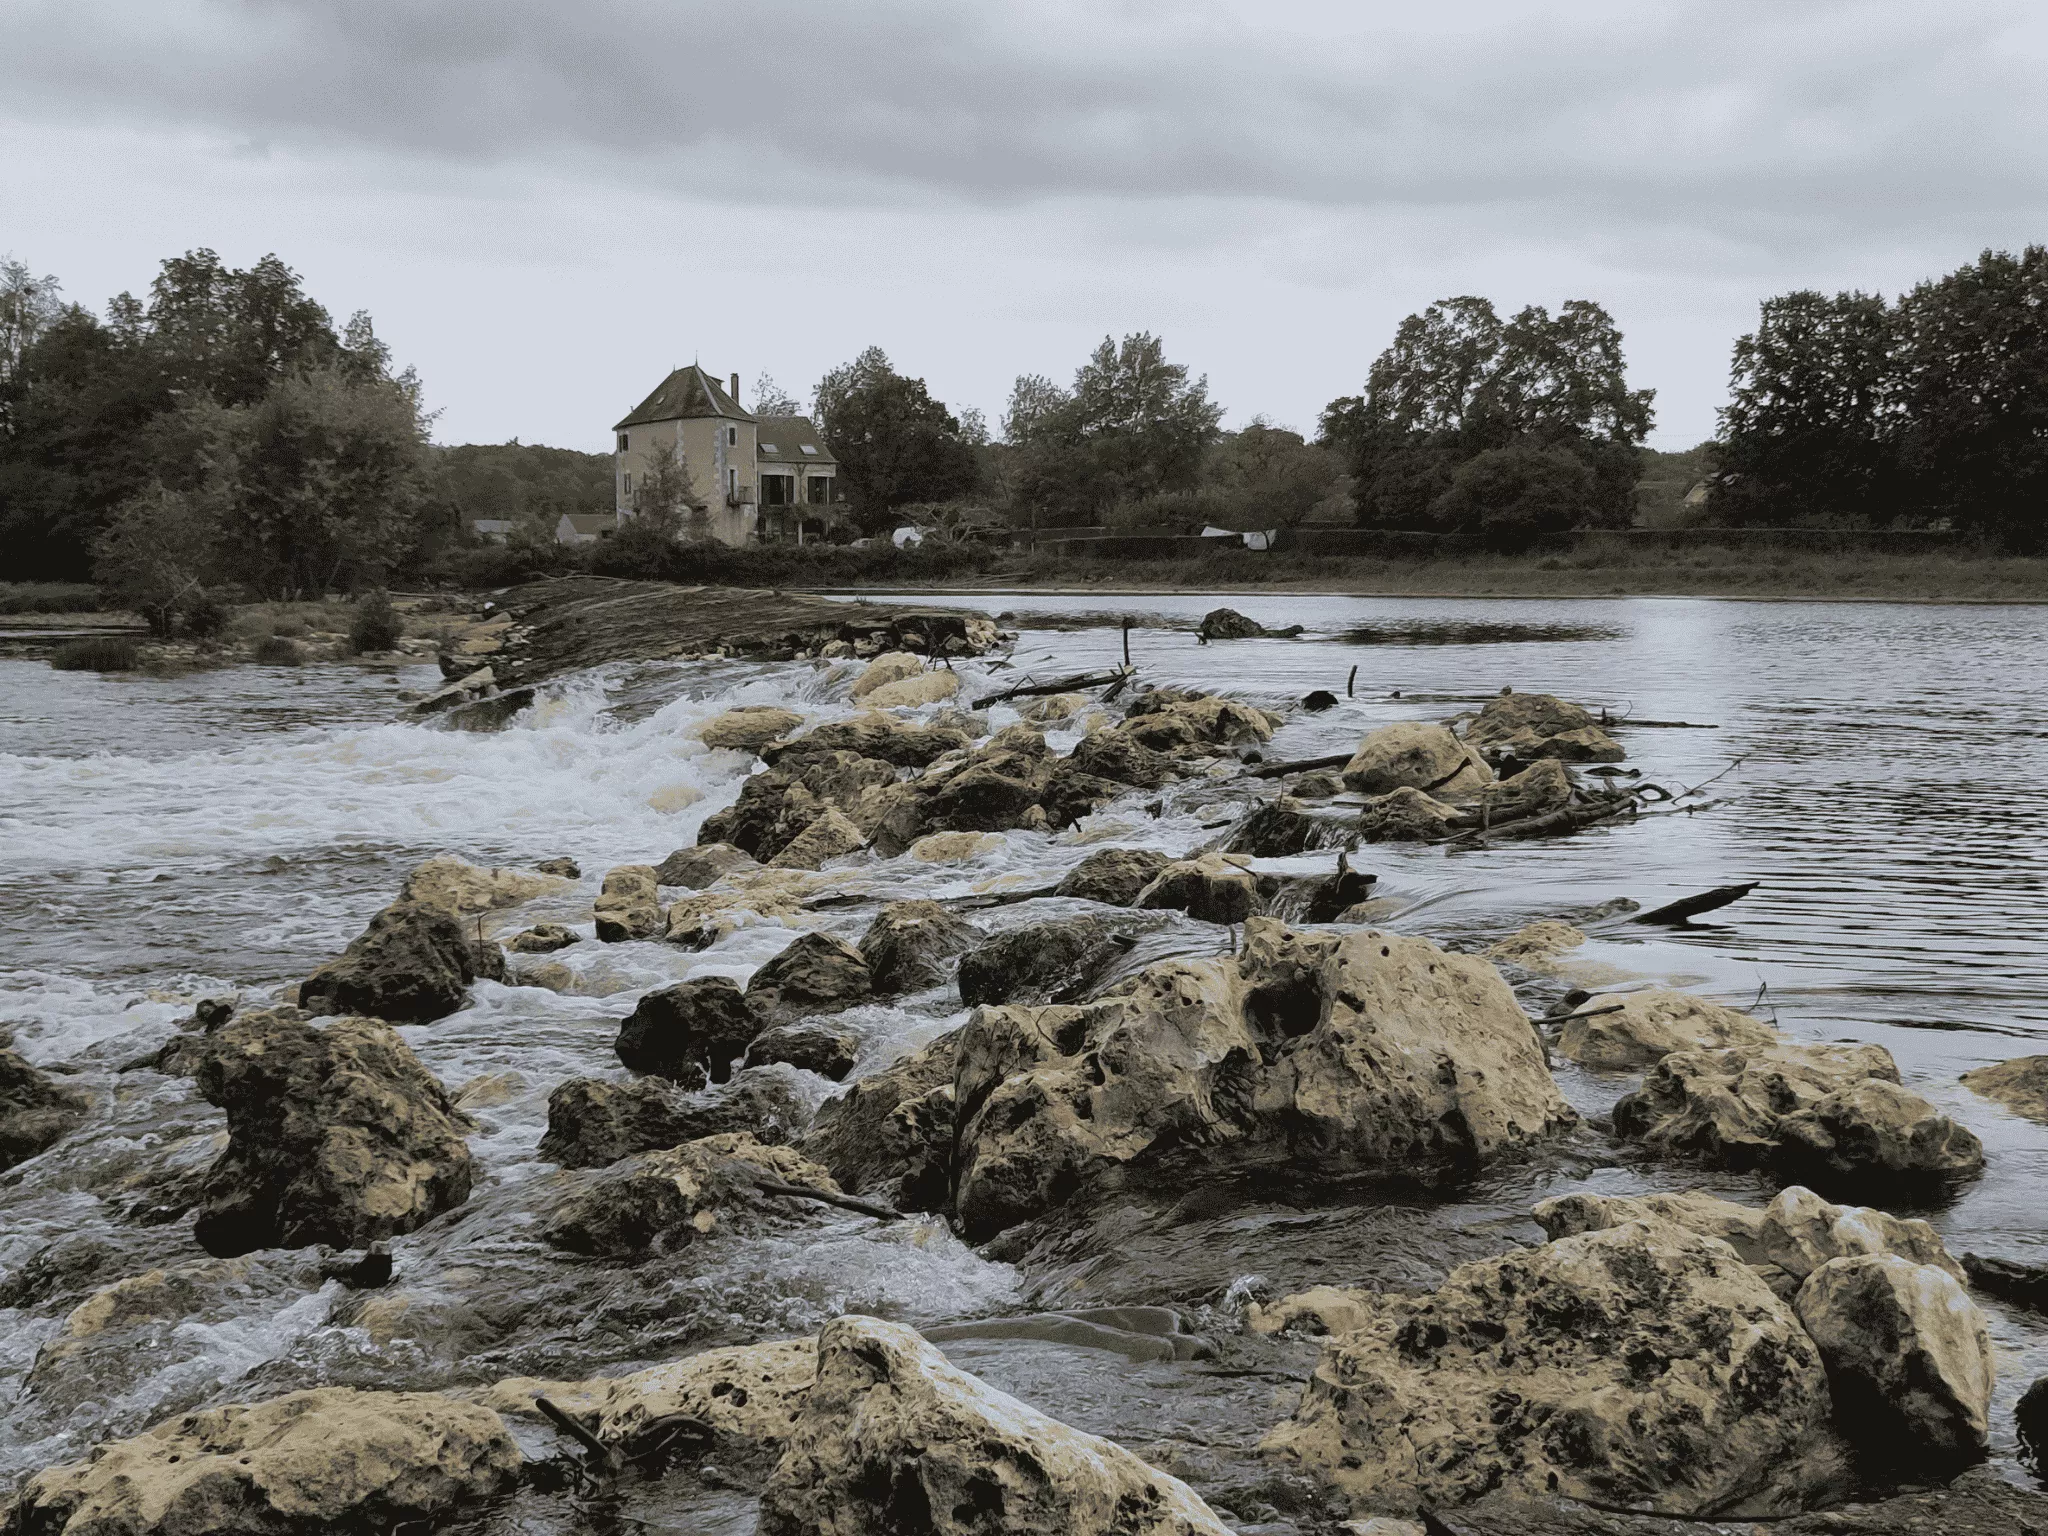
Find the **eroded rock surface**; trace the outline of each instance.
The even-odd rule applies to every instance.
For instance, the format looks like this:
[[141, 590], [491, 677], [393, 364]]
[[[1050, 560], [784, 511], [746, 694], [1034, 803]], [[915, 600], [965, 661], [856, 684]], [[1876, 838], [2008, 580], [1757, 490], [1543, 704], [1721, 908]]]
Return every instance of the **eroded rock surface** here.
[[761, 1536], [871, 1536], [891, 1530], [942, 1536], [1230, 1536], [1227, 1529], [1191, 1490], [1116, 1445], [1057, 1422], [957, 1369], [907, 1326], [848, 1315], [828, 1323], [819, 1338], [817, 1374], [784, 1453], [762, 1497]]
[[439, 906], [402, 900], [383, 909], [337, 959], [318, 968], [299, 986], [299, 1004], [310, 1013], [359, 1015], [400, 1023], [425, 1023], [441, 1018], [465, 1006], [469, 984], [475, 979], [475, 957], [461, 921]]
[[873, 991], [868, 963], [859, 949], [827, 933], [807, 932], [756, 971], [745, 990], [748, 1003], [764, 1018], [785, 1021], [806, 1015], [843, 1009], [868, 998]]
[[757, 1180], [762, 1177], [837, 1193], [828, 1173], [790, 1146], [767, 1146], [743, 1132], [706, 1137], [675, 1147], [635, 1155], [608, 1166], [588, 1187], [562, 1201], [542, 1231], [545, 1239], [554, 1246], [583, 1255], [630, 1260], [644, 1255], [657, 1245], [674, 1248], [710, 1234], [731, 1215], [763, 1201], [781, 1199], [761, 1194]]
[[1172, 860], [1165, 854], [1149, 848], [1104, 848], [1090, 854], [1063, 878], [1055, 890], [1058, 896], [1091, 900], [1113, 906], [1128, 907], [1134, 905], [1139, 894]]
[[977, 927], [933, 901], [903, 901], [890, 903], [877, 914], [857, 947], [868, 968], [871, 988], [878, 997], [918, 991], [943, 984], [951, 971], [950, 962], [983, 936]]
[[52, 1078], [12, 1050], [0, 1048], [0, 1172], [39, 1154], [83, 1122], [90, 1106], [86, 1095]]
[[749, 854], [729, 844], [711, 842], [675, 850], [654, 867], [658, 886], [700, 890], [713, 884], [732, 870], [752, 866], [756, 863]]
[[559, 876], [543, 872], [473, 865], [453, 857], [438, 857], [419, 866], [406, 879], [398, 899], [437, 907], [458, 918], [521, 904], [566, 884]]
[[961, 1001], [969, 1007], [991, 1002], [1041, 1001], [1081, 991], [1130, 949], [1129, 934], [1104, 917], [1084, 916], [1036, 923], [1002, 933], [973, 947], [960, 959], [958, 984]]
[[856, 1033], [815, 1020], [779, 1026], [763, 1032], [747, 1045], [743, 1062], [750, 1067], [782, 1062], [836, 1081], [844, 1079], [856, 1063], [860, 1041]]
[[1505, 693], [1487, 703], [1465, 731], [1465, 742], [1493, 756], [1510, 756], [1526, 763], [1547, 757], [1570, 762], [1620, 762], [1626, 754], [1589, 711], [1550, 695]]
[[632, 1071], [665, 1077], [687, 1088], [701, 1088], [706, 1081], [725, 1082], [732, 1076], [734, 1062], [762, 1027], [762, 1021], [736, 983], [722, 975], [695, 978], [645, 994], [621, 1025], [615, 1046], [620, 1062]]
[[2048, 1122], [2048, 1055], [2035, 1055], [1975, 1069], [1963, 1075], [1962, 1082], [1979, 1094], [2031, 1119]]
[[647, 865], [629, 865], [611, 869], [604, 878], [601, 891], [594, 904], [597, 937], [606, 943], [660, 938], [667, 929], [667, 916], [660, 902], [656, 869]]
[[900, 1210], [941, 1210], [950, 1198], [950, 1170], [954, 1125], [954, 1083], [958, 1033], [949, 1033], [885, 1068], [865, 1076], [819, 1108], [812, 1128], [799, 1145], [806, 1155], [824, 1164], [841, 1187], [855, 1194], [879, 1195]]
[[244, 1013], [210, 1037], [196, 1077], [201, 1094], [227, 1112], [230, 1143], [206, 1175], [194, 1235], [209, 1252], [227, 1257], [266, 1247], [299, 1247], [318, 1242], [346, 1249], [407, 1232], [468, 1199], [472, 1174], [465, 1119], [442, 1086], [391, 1028], [369, 1019], [342, 1018], [320, 1029], [285, 1011]]
[[695, 732], [707, 747], [756, 753], [768, 744], [798, 729], [804, 718], [793, 710], [770, 705], [746, 705], [735, 707], [704, 721]]
[[1621, 1012], [1574, 1018], [1564, 1025], [1556, 1048], [1567, 1058], [1595, 1068], [1616, 1069], [1653, 1065], [1674, 1051], [1769, 1046], [1778, 1042], [1777, 1030], [1753, 1016], [1679, 991], [1657, 990], [1594, 997], [1576, 1011], [1589, 1015], [1616, 1005]]
[[1403, 722], [1382, 727], [1367, 735], [1341, 773], [1345, 784], [1354, 791], [1376, 796], [1411, 788], [1447, 801], [1494, 781], [1494, 773], [1482, 758], [1445, 726], [1421, 722]]
[[730, 1082], [692, 1093], [662, 1078], [646, 1078], [624, 1083], [578, 1077], [562, 1083], [550, 1094], [548, 1127], [539, 1144], [540, 1155], [563, 1166], [581, 1168], [604, 1166], [631, 1155], [719, 1134], [746, 1132], [763, 1142], [779, 1143], [793, 1139], [809, 1121], [808, 1110], [779, 1069], [747, 1069], [735, 1073]]

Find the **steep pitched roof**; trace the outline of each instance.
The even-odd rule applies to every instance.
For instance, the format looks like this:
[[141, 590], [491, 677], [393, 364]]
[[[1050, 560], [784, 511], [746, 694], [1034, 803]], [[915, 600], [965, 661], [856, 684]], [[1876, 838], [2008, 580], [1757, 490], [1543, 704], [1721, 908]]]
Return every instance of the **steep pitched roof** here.
[[835, 466], [836, 461], [822, 440], [814, 423], [805, 416], [757, 417], [758, 468], [765, 473], [777, 464], [820, 466]]
[[723, 386], [696, 364], [674, 370], [632, 413], [615, 425], [614, 432], [632, 425], [681, 419], [720, 418], [749, 421], [756, 419], [737, 404]]

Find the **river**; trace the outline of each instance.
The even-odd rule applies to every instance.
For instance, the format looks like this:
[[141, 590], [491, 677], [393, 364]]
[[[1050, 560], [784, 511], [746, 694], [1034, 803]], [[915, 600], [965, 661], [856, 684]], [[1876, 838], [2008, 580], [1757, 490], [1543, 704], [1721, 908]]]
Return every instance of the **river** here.
[[[1328, 688], [1338, 707], [1289, 718], [1270, 754], [1293, 759], [1346, 750], [1375, 725], [1469, 709], [1505, 685], [1604, 706], [1644, 775], [1672, 788], [1711, 780], [1712, 809], [1469, 853], [1380, 844], [1359, 856], [1399, 906], [1389, 925], [1469, 948], [1533, 920], [1628, 896], [1647, 906], [1735, 880], [1762, 882], [1750, 898], [1679, 931], [1607, 927], [1583, 960], [1762, 1011], [1796, 1038], [1874, 1041], [1894, 1053], [1906, 1081], [1985, 1139], [1988, 1171], [1930, 1217], [1954, 1248], [2048, 1262], [2048, 1130], [1976, 1098], [1956, 1081], [1970, 1067], [2048, 1049], [2048, 817], [2038, 785], [2048, 780], [2048, 626], [2039, 607], [1610, 600], [1543, 601], [916, 593], [916, 600], [986, 608], [1022, 631], [1008, 670], [963, 663], [969, 691], [1114, 663], [1129, 614], [1131, 656], [1147, 681], [1189, 684], [1273, 707]], [[263, 995], [337, 952], [421, 859], [448, 852], [487, 865], [572, 855], [586, 872], [579, 888], [517, 915], [582, 923], [606, 867], [661, 859], [736, 794], [748, 760], [703, 748], [685, 728], [736, 703], [787, 703], [819, 719], [850, 713], [844, 684], [813, 664], [685, 663], [611, 668], [558, 683], [507, 731], [479, 736], [398, 722], [400, 690], [432, 686], [433, 669], [241, 668], [168, 679], [64, 673], [0, 660], [0, 1014], [31, 1061], [69, 1068], [97, 1105], [87, 1129], [0, 1179], [0, 1285], [54, 1242], [100, 1244], [104, 1278], [201, 1258], [187, 1222], [141, 1225], [129, 1194], [170, 1169], [203, 1167], [222, 1119], [183, 1080], [115, 1069], [161, 1042], [202, 994]], [[974, 1253], [931, 1220], [885, 1229], [848, 1215], [793, 1240], [737, 1241], [716, 1255], [608, 1273], [552, 1255], [530, 1235], [532, 1207], [559, 1175], [535, 1155], [550, 1088], [571, 1075], [619, 1075], [610, 1027], [645, 989], [694, 973], [745, 977], [795, 935], [763, 923], [697, 955], [654, 944], [573, 946], [574, 994], [481, 982], [463, 1014], [401, 1033], [451, 1087], [507, 1073], [477, 1116], [478, 1188], [464, 1211], [394, 1245], [405, 1308], [366, 1312], [300, 1255], [256, 1254], [184, 1315], [100, 1341], [63, 1341], [61, 1307], [0, 1308], [0, 1480], [187, 1407], [324, 1382], [450, 1388], [511, 1374], [609, 1373], [713, 1343], [803, 1330], [844, 1309], [928, 1323], [1082, 1300], [1170, 1300], [1222, 1331], [1245, 1291], [1330, 1283], [1428, 1284], [1456, 1259], [1534, 1237], [1527, 1206], [1551, 1192], [1702, 1186], [1760, 1201], [1760, 1182], [1643, 1166], [1584, 1132], [1567, 1155], [1487, 1181], [1451, 1203], [1318, 1209], [1270, 1191], [1201, 1192], [1008, 1262]], [[1246, 1447], [1288, 1404], [1269, 1376], [1304, 1370], [1314, 1351], [1270, 1354], [1267, 1379], [1142, 1367], [1069, 1347], [979, 1341], [949, 1347], [960, 1362], [1055, 1414], [1153, 1453], [1179, 1443], [1198, 1488], [1248, 1504]], [[861, 877], [878, 898], [1044, 882], [1100, 844], [1018, 832], [963, 867], [878, 866]], [[2048, 1328], [1987, 1303], [2000, 1362], [1995, 1455], [2011, 1466], [2011, 1401], [2048, 1367]], [[962, 1017], [933, 995], [855, 1011], [865, 1071]], [[1136, 795], [1098, 815], [1171, 852], [1202, 844], [1224, 796], [1183, 788], [1154, 820]], [[1221, 601], [1302, 638], [1198, 644], [1194, 621]], [[1560, 1084], [1582, 1111], [1604, 1112], [1633, 1079], [1560, 1066]], [[744, 1502], [709, 1497], [674, 1529], [746, 1530]], [[832, 930], [857, 938], [873, 907], [835, 912]], [[1215, 931], [1180, 923], [1175, 943], [1213, 946]], [[797, 1073], [814, 1101], [831, 1086]]]

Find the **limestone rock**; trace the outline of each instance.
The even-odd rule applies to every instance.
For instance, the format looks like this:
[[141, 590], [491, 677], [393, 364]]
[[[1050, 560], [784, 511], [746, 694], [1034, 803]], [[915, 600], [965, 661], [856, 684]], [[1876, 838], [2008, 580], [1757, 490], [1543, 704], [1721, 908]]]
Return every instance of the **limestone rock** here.
[[597, 937], [606, 943], [660, 938], [667, 930], [667, 917], [659, 899], [656, 871], [650, 865], [630, 865], [614, 868], [604, 876], [601, 892], [594, 904]]
[[1985, 1455], [1994, 1366], [1985, 1321], [1953, 1274], [1889, 1253], [1833, 1258], [1812, 1272], [1796, 1294], [1795, 1311], [1825, 1361], [1840, 1424], [1866, 1461], [1887, 1475], [1951, 1473]]
[[762, 1497], [760, 1536], [870, 1536], [894, 1530], [941, 1536], [1229, 1536], [1228, 1530], [1191, 1490], [1114, 1444], [1063, 1425], [953, 1367], [938, 1351], [906, 1326], [849, 1315], [827, 1324], [819, 1338], [817, 1375], [780, 1461]]
[[1296, 798], [1285, 796], [1252, 809], [1231, 831], [1224, 844], [1223, 852], [1262, 858], [1288, 857], [1317, 849], [1339, 846], [1356, 839], [1356, 831], [1348, 818], [1311, 811]]
[[1017, 708], [1020, 718], [1029, 723], [1041, 726], [1064, 724], [1082, 711], [1090, 701], [1088, 695], [1076, 692], [1043, 696], [1020, 703]]
[[87, 1096], [56, 1081], [10, 1049], [0, 1048], [0, 1173], [42, 1152], [85, 1120], [89, 1107]]
[[1372, 1292], [1328, 1286], [1316, 1286], [1300, 1293], [1290, 1294], [1270, 1304], [1251, 1303], [1245, 1319], [1250, 1332], [1260, 1335], [1291, 1333], [1324, 1336], [1348, 1333], [1366, 1325], [1373, 1315], [1377, 1296]]
[[1645, 1219], [1662, 1220], [1727, 1243], [1788, 1302], [1813, 1270], [1838, 1257], [1896, 1254], [1915, 1264], [1932, 1264], [1961, 1281], [1965, 1272], [1928, 1222], [1898, 1217], [1874, 1208], [1834, 1205], [1800, 1185], [1785, 1188], [1764, 1208], [1746, 1206], [1701, 1192], [1622, 1197], [1577, 1193], [1546, 1200], [1535, 1208], [1534, 1217], [1552, 1240]]
[[761, 920], [787, 920], [800, 917], [805, 899], [828, 883], [823, 877], [802, 870], [758, 868], [744, 874], [736, 872], [714, 888], [679, 900], [668, 907], [666, 942], [688, 950], [703, 950], [736, 929]]
[[964, 752], [972, 746], [972, 736], [958, 725], [935, 721], [924, 725], [876, 712], [866, 712], [850, 719], [822, 724], [803, 735], [772, 744], [763, 750], [764, 759], [774, 764], [840, 751], [902, 767], [925, 769], [949, 753]]
[[1567, 1058], [1595, 1068], [1616, 1069], [1653, 1065], [1674, 1051], [1772, 1046], [1779, 1038], [1775, 1028], [1751, 1015], [1679, 991], [1657, 990], [1595, 997], [1575, 1011], [1582, 1014], [1619, 1004], [1622, 1012], [1574, 1019], [1562, 1027], [1557, 1049]]
[[867, 964], [872, 991], [880, 997], [919, 991], [942, 984], [948, 977], [951, 961], [983, 936], [977, 927], [933, 901], [892, 902], [879, 912], [860, 941], [859, 952]]
[[806, 1155], [824, 1164], [841, 1187], [853, 1193], [879, 1195], [900, 1210], [940, 1210], [948, 1201], [952, 1144], [956, 1033], [948, 1033], [892, 1065], [865, 1076], [819, 1108], [813, 1126], [799, 1145]]
[[746, 779], [733, 806], [710, 815], [700, 827], [699, 844], [727, 843], [764, 862], [773, 859], [827, 809], [836, 809], [865, 830], [870, 826], [879, 793], [897, 785], [897, 768], [890, 763], [843, 750], [779, 759], [775, 767]]
[[1137, 908], [1181, 910], [1197, 920], [1221, 924], [1241, 924], [1262, 909], [1262, 879], [1244, 864], [1224, 855], [1207, 854], [1166, 866], [1139, 894], [1134, 904]]
[[[1149, 744], [1172, 750], [1165, 743], [1190, 741], [1206, 749], [1264, 745], [1281, 723], [1278, 716], [1239, 701], [1173, 688], [1160, 688], [1141, 693], [1128, 707], [1124, 728]], [[1153, 735], [1162, 725], [1172, 728], [1170, 734]]]
[[959, 965], [958, 984], [961, 1000], [966, 1006], [1017, 1001], [1041, 1001], [1079, 992], [1130, 950], [1130, 936], [1103, 917], [1084, 916], [1036, 923], [996, 935], [966, 952]]
[[943, 702], [956, 696], [960, 687], [959, 676], [949, 668], [937, 668], [879, 686], [865, 695], [865, 703], [871, 708], [913, 708]]
[[992, 742], [977, 752], [954, 772], [933, 784], [924, 798], [923, 830], [1003, 831], [1028, 825], [1048, 781], [1051, 767], [1042, 755], [996, 747]]
[[538, 861], [534, 867], [537, 872], [573, 881], [581, 878], [581, 870], [575, 859], [563, 856], [550, 858]]
[[474, 957], [461, 922], [440, 907], [402, 901], [382, 909], [339, 958], [318, 968], [300, 986], [299, 1005], [311, 1013], [363, 1015], [398, 1023], [427, 1023], [463, 1008], [474, 973]]
[[1129, 793], [1130, 786], [1088, 772], [1076, 765], [1071, 758], [1056, 762], [1046, 780], [1039, 804], [1045, 815], [1047, 827], [1055, 830], [1072, 825], [1101, 806]]
[[204, 1409], [166, 1420], [139, 1436], [101, 1446], [89, 1461], [47, 1469], [28, 1480], [6, 1528], [20, 1536], [273, 1536], [290, 1531], [357, 1529], [385, 1531], [432, 1522], [468, 1503], [501, 1493], [516, 1483], [522, 1457], [497, 1413], [436, 1394], [369, 1391], [335, 1387], [294, 1392], [264, 1403]]
[[1589, 711], [1549, 695], [1504, 693], [1487, 703], [1465, 732], [1466, 743], [1494, 754], [1506, 754], [1525, 762], [1552, 757], [1566, 761], [1619, 762], [1627, 755]]
[[827, 807], [767, 861], [771, 867], [815, 870], [832, 860], [860, 851], [867, 843], [866, 833], [835, 807]]
[[1436, 841], [1466, 827], [1466, 819], [1459, 810], [1418, 789], [1404, 786], [1369, 800], [1360, 811], [1357, 824], [1363, 839], [1368, 842], [1399, 841]]
[[1235, 610], [1226, 607], [1213, 610], [1202, 618], [1197, 633], [1205, 640], [1254, 638], [1266, 636], [1268, 632], [1264, 626]]
[[638, 1154], [610, 1165], [587, 1188], [561, 1202], [543, 1229], [543, 1238], [553, 1246], [589, 1256], [630, 1259], [643, 1255], [658, 1243], [674, 1247], [713, 1232], [728, 1215], [761, 1199], [755, 1180], [760, 1176], [837, 1193], [826, 1171], [789, 1146], [765, 1145], [744, 1132], [707, 1137], [663, 1150]]
[[1587, 934], [1568, 923], [1546, 919], [1529, 924], [1514, 934], [1489, 946], [1485, 952], [1487, 957], [1496, 961], [1512, 963], [1531, 970], [1546, 967], [1566, 953], [1583, 945]]
[[1296, 1414], [1267, 1437], [1267, 1450], [1324, 1474], [1361, 1510], [1399, 1511], [1456, 1506], [1497, 1488], [1684, 1515], [1790, 1513], [1844, 1488], [1846, 1454], [1831, 1432], [1828, 1384], [1817, 1349], [1791, 1312], [1725, 1244], [1658, 1221], [1639, 1221], [1460, 1266], [1432, 1297], [1377, 1297], [1370, 1320], [1327, 1344]]
[[1570, 802], [1573, 790], [1572, 781], [1560, 762], [1553, 758], [1544, 758], [1515, 774], [1479, 788], [1470, 811], [1477, 815], [1480, 828], [1560, 810]]
[[567, 1167], [599, 1167], [631, 1155], [713, 1135], [746, 1132], [765, 1144], [791, 1141], [807, 1124], [810, 1113], [780, 1069], [742, 1069], [727, 1083], [693, 1093], [657, 1077], [623, 1083], [578, 1077], [562, 1083], [550, 1094], [548, 1126], [538, 1146], [542, 1157]]
[[762, 1017], [783, 1020], [842, 1009], [867, 999], [872, 994], [872, 978], [862, 951], [833, 936], [816, 931], [804, 934], [754, 973], [746, 990], [747, 1000]]
[[482, 868], [453, 857], [439, 857], [423, 863], [408, 876], [398, 899], [436, 907], [458, 918], [517, 905], [563, 886], [563, 879], [552, 874], [504, 868]]
[[445, 1090], [392, 1029], [371, 1020], [345, 1017], [319, 1029], [291, 1015], [259, 1011], [242, 1014], [211, 1037], [196, 1078], [200, 1093], [227, 1113], [230, 1142], [206, 1176], [194, 1236], [217, 1257], [269, 1247], [300, 1247], [317, 1242], [347, 1249], [411, 1231], [468, 1198], [472, 1174], [466, 1121]]
[[1575, 1118], [1549, 1076], [1537, 1038], [1496, 970], [1481, 959], [1447, 953], [1423, 940], [1378, 932], [1294, 933], [1270, 918], [1247, 923], [1243, 956], [1157, 962], [1082, 1006], [983, 1007], [962, 1030], [955, 1081], [959, 1130], [955, 1208], [966, 1231], [982, 1237], [1051, 1208], [1099, 1172], [1189, 1162], [1202, 1169], [1289, 1165], [1324, 1178], [1381, 1171], [1422, 1178], [1456, 1176], [1567, 1128]]
[[566, 1382], [522, 1377], [500, 1381], [483, 1395], [484, 1405], [502, 1414], [542, 1419], [533, 1399], [543, 1395], [585, 1424], [602, 1441], [630, 1457], [662, 1432], [662, 1421], [682, 1416], [707, 1424], [718, 1438], [722, 1459], [733, 1453], [778, 1454], [788, 1439], [816, 1375], [817, 1341], [812, 1336], [707, 1351], [618, 1377]]
[[906, 849], [908, 856], [923, 863], [940, 864], [964, 863], [1006, 845], [999, 833], [959, 831], [932, 833], [920, 838]]
[[509, 943], [508, 948], [516, 954], [550, 953], [580, 942], [580, 936], [565, 926], [553, 923], [540, 923], [519, 933]]
[[1806, 1045], [1787, 1041], [1770, 1046], [1672, 1052], [1652, 1069], [1639, 1089], [1618, 1101], [1613, 1115], [1617, 1133], [1665, 1154], [1733, 1168], [1770, 1167], [1810, 1183], [1841, 1184], [1879, 1173], [1890, 1179], [1943, 1179], [1967, 1174], [1982, 1165], [1981, 1142], [1897, 1082], [1897, 1070], [1888, 1052], [1877, 1046]]
[[923, 671], [925, 663], [921, 657], [898, 651], [880, 654], [873, 659], [851, 685], [850, 696], [856, 700], [863, 699], [877, 690], [903, 680], [915, 677]]
[[1074, 770], [1123, 786], [1158, 789], [1179, 775], [1180, 767], [1173, 757], [1139, 741], [1134, 734], [1121, 729], [1111, 729], [1090, 734], [1077, 745], [1068, 760]]
[[730, 844], [712, 843], [678, 849], [666, 857], [655, 869], [658, 886], [700, 890], [710, 886], [735, 869], [754, 866], [755, 862], [748, 854]]
[[1105, 848], [1090, 854], [1063, 878], [1056, 889], [1058, 896], [1091, 900], [1114, 906], [1129, 907], [1135, 905], [1138, 896], [1172, 861], [1165, 853], [1145, 848]]
[[820, 1022], [810, 1021], [776, 1027], [759, 1034], [746, 1048], [744, 1065], [751, 1067], [784, 1063], [835, 1081], [843, 1080], [853, 1069], [858, 1055], [859, 1037], [852, 1032]]
[[733, 1063], [761, 1028], [761, 1021], [736, 983], [726, 976], [698, 977], [645, 994], [622, 1023], [614, 1048], [622, 1064], [632, 1071], [665, 1077], [688, 1088], [701, 1088], [707, 1080], [725, 1083], [732, 1075]]
[[2048, 1122], [2048, 1055], [2035, 1055], [1975, 1069], [1963, 1075], [1962, 1082], [1979, 1094], [2031, 1119]]
[[696, 728], [696, 735], [709, 748], [757, 753], [771, 742], [786, 736], [801, 726], [803, 717], [794, 711], [771, 705], [745, 705], [730, 709], [705, 721]]
[[1444, 726], [1420, 722], [1402, 722], [1379, 728], [1365, 737], [1341, 774], [1348, 789], [1371, 795], [1386, 795], [1398, 789], [1412, 789], [1446, 800], [1475, 792], [1495, 779], [1485, 761]]

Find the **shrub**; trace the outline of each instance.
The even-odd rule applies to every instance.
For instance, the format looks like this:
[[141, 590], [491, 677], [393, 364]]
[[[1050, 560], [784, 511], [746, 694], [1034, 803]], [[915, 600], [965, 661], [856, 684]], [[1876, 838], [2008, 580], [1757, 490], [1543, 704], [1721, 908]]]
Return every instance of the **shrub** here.
[[27, 582], [23, 583], [0, 583], [0, 615], [96, 611], [101, 607], [99, 588], [87, 583], [57, 582]]
[[119, 635], [87, 638], [68, 642], [56, 648], [50, 658], [51, 668], [58, 670], [108, 672], [134, 670], [139, 662], [137, 647], [133, 641]]
[[351, 650], [356, 654], [387, 651], [395, 649], [401, 634], [400, 621], [391, 606], [388, 595], [382, 589], [370, 593], [359, 601], [349, 633]]
[[291, 640], [278, 635], [271, 635], [260, 641], [254, 652], [254, 660], [260, 665], [295, 667], [301, 664], [303, 658], [299, 647]]
[[182, 610], [182, 621], [187, 634], [196, 639], [212, 639], [218, 637], [226, 627], [230, 616], [228, 606], [211, 593], [201, 590], [186, 602]]

